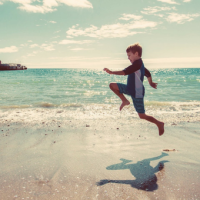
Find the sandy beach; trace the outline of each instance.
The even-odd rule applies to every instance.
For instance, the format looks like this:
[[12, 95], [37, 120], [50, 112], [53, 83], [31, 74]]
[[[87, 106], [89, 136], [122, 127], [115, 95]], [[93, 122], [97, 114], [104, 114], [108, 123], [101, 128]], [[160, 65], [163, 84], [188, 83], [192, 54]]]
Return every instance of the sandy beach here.
[[[38, 109], [36, 113], [31, 117], [30, 111], [17, 110], [10, 112], [5, 111], [1, 113], [0, 157], [1, 161], [0, 170], [0, 195], [2, 200], [19, 199], [36, 199], [40, 200], [59, 199], [157, 199], [200, 199], [200, 194], [199, 190], [200, 182], [200, 146], [199, 148], [200, 131], [199, 117], [196, 113], [196, 117], [191, 123], [189, 116], [185, 115], [180, 118], [176, 116], [177, 120], [167, 118], [167, 114], [163, 114], [162, 118], [167, 119], [165, 125], [165, 134], [159, 138], [156, 126], [147, 122], [140, 120], [136, 117], [119, 117], [117, 121], [113, 118], [99, 119], [86, 118], [78, 119], [70, 119], [64, 118], [64, 114], [57, 111], [57, 115], [52, 116], [48, 116], [48, 120], [40, 116], [42, 112], [44, 116], [48, 115], [48, 109]], [[163, 151], [165, 148], [174, 151]], [[20, 116], [14, 118], [14, 114]]]

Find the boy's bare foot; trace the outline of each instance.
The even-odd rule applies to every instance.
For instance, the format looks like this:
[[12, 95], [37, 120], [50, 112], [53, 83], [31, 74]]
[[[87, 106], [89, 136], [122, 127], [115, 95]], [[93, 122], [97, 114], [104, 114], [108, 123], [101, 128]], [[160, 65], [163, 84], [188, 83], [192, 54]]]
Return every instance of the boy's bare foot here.
[[123, 107], [130, 104], [131, 103], [127, 100], [128, 101], [123, 101], [120, 107], [120, 112], [123, 108]]
[[164, 124], [165, 123], [161, 122], [156, 126], [158, 126], [159, 132], [159, 136], [162, 136], [164, 133]]

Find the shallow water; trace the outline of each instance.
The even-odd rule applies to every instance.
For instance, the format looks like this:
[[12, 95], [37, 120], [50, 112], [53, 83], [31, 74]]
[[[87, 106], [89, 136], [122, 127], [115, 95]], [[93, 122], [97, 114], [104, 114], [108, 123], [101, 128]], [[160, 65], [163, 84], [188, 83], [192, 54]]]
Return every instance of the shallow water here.
[[[110, 82], [126, 82], [126, 77], [120, 76], [111, 76], [101, 71], [94, 70], [56, 69], [29, 69], [25, 71], [0, 71], [1, 80], [0, 85], [1, 90], [0, 103], [0, 123], [1, 127], [0, 140], [0, 158], [2, 162], [0, 169], [0, 196], [4, 199], [43, 199], [131, 199], [199, 199], [199, 170], [200, 162], [199, 149], [200, 95], [198, 91], [200, 82], [199, 69], [182, 69], [156, 70], [152, 71], [153, 80], [159, 83], [157, 90], [149, 87], [147, 81], [144, 83], [146, 88], [145, 105], [147, 113], [165, 122], [165, 132], [162, 137], [158, 137], [158, 130], [155, 125], [139, 119], [132, 104], [119, 111], [120, 100], [111, 92], [108, 86]], [[153, 175], [154, 181], [152, 187], [146, 188], [141, 188], [137, 185], [149, 179], [149, 175]], [[149, 174], [149, 169], [155, 168], [161, 162], [165, 163], [161, 169]], [[168, 156], [160, 158], [164, 149], [175, 149], [175, 151], [167, 152]], [[146, 159], [150, 161], [147, 166], [139, 167]], [[137, 173], [144, 173], [141, 180]]]
[[[111, 117], [120, 118], [124, 116], [137, 116], [132, 104], [124, 109], [123, 114], [119, 113], [120, 100], [109, 88], [109, 82], [117, 82], [126, 83], [127, 76], [117, 76], [106, 74], [104, 71], [87, 69], [29, 69], [21, 71], [0, 71], [0, 76], [1, 80], [0, 85], [1, 90], [0, 95], [0, 112], [2, 117], [9, 117], [13, 119], [18, 118], [23, 118], [23, 112], [33, 117], [38, 118], [37, 114], [41, 113], [40, 117], [47, 118], [52, 118], [58, 116], [70, 119], [71, 118], [79, 119], [84, 118], [100, 118]], [[195, 120], [199, 117], [200, 109], [200, 95], [199, 91], [200, 81], [200, 68], [192, 69], [173, 69], [151, 70], [153, 81], [158, 83], [158, 89], [154, 89], [149, 86], [145, 77], [144, 85], [146, 89], [145, 96], [145, 108], [147, 113], [162, 116], [164, 112], [169, 114], [168, 118], [175, 116], [176, 118], [178, 114], [182, 116], [187, 115]]]

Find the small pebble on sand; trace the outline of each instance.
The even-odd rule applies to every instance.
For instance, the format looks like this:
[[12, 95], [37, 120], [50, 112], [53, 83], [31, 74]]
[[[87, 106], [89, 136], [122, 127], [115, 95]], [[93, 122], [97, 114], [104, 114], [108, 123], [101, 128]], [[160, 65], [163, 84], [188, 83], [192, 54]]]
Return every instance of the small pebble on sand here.
[[163, 149], [163, 151], [178, 151], [175, 149]]

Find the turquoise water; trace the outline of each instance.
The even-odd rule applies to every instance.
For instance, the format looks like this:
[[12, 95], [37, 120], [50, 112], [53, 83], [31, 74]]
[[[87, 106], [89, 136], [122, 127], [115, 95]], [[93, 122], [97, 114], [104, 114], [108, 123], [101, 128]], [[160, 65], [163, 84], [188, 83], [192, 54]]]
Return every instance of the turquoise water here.
[[[29, 69], [25, 71], [0, 71], [0, 76], [1, 80], [0, 85], [1, 90], [0, 95], [0, 108], [19, 106], [20, 107], [58, 107], [60, 106], [65, 107], [86, 104], [119, 104], [120, 100], [109, 90], [109, 82], [119, 82], [126, 83], [127, 76], [117, 76], [106, 74], [104, 71], [87, 69]], [[191, 69], [173, 69], [151, 70], [153, 81], [158, 83], [158, 89], [156, 90], [150, 87], [146, 78], [145, 77], [144, 85], [146, 90], [145, 95], [145, 101], [150, 103], [151, 102], [187, 102], [200, 101], [200, 68], [193, 68]]]

